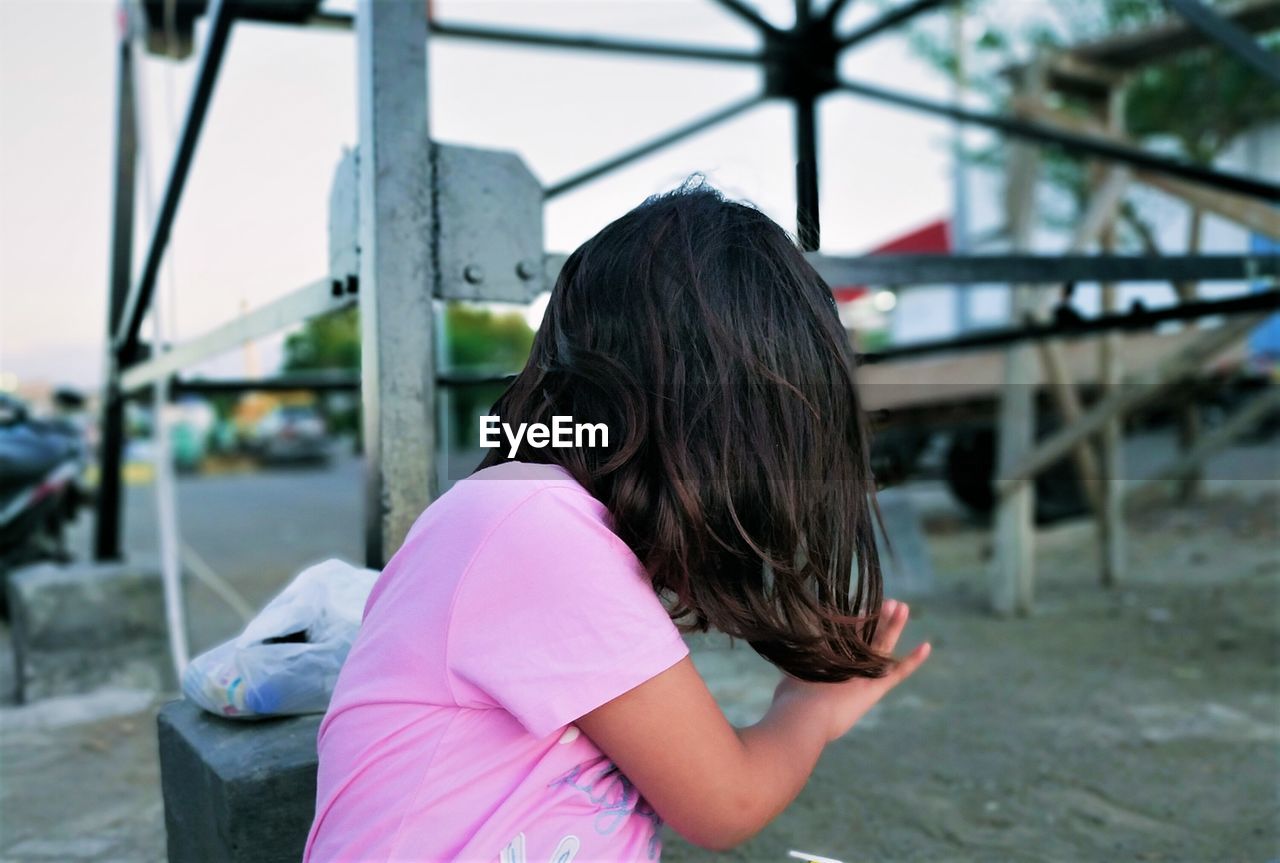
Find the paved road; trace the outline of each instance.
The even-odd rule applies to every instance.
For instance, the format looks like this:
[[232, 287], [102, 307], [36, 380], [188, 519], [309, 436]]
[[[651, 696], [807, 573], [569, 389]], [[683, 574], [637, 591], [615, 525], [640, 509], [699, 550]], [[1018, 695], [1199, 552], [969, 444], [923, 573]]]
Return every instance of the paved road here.
[[[258, 608], [305, 566], [333, 555], [360, 564], [363, 560], [363, 462], [343, 452], [327, 467], [284, 468], [213, 476], [183, 476], [178, 481], [179, 522], [183, 541], [237, 589], [254, 608]], [[1207, 474], [1212, 481], [1236, 485], [1242, 480], [1255, 479], [1270, 483], [1280, 480], [1280, 450], [1259, 444], [1233, 448], [1212, 459]], [[241, 624], [226, 604], [194, 580], [188, 590], [188, 610], [193, 650], [200, 650], [232, 635]], [[156, 554], [155, 488], [148, 484], [128, 486], [125, 521], [125, 546], [130, 555]], [[1131, 479], [1148, 476], [1177, 452], [1171, 435], [1139, 435], [1128, 440], [1126, 457]], [[958, 508], [939, 483], [919, 483], [910, 492], [918, 508], [930, 511]], [[72, 549], [86, 558], [91, 546], [92, 518], [86, 513], [72, 532]], [[455, 476], [467, 473], [462, 467], [450, 465]], [[460, 460], [477, 459], [478, 451]]]

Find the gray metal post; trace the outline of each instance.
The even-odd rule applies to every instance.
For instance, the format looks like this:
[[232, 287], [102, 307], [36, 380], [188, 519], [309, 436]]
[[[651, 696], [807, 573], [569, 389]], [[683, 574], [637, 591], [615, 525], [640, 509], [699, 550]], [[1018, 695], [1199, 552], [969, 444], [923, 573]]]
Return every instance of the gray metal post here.
[[361, 0], [357, 12], [359, 136], [359, 213], [363, 423], [366, 458], [366, 563], [380, 568], [402, 542], [415, 518], [433, 498], [435, 486], [435, 361], [432, 299], [440, 278], [433, 247], [435, 167], [428, 134], [427, 24], [425, 3]]
[[131, 285], [134, 218], [135, 172], [137, 153], [132, 34], [128, 3], [120, 3], [121, 31], [117, 48], [117, 109], [115, 139], [115, 169], [109, 297], [106, 336], [106, 377], [101, 406], [100, 474], [96, 508], [94, 555], [99, 562], [121, 558], [122, 500], [121, 473], [124, 442], [124, 400], [120, 388], [120, 364], [115, 342]]

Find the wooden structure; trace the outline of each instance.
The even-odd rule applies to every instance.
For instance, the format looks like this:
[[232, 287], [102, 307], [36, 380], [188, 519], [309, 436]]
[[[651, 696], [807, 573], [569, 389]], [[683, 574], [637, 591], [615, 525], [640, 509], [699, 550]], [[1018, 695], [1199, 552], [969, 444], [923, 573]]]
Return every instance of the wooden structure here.
[[[1038, 342], [1038, 357], [1026, 346], [1006, 349], [1000, 421], [992, 606], [997, 612], [1027, 614], [1033, 609], [1035, 573], [1033, 513], [1034, 476], [1071, 451], [1097, 524], [1100, 581], [1109, 586], [1123, 578], [1125, 563], [1125, 488], [1122, 447], [1123, 418], [1234, 349], [1262, 318], [1252, 314], [1206, 331], [1187, 328], [1159, 361], [1151, 356], [1152, 339], [1145, 340], [1136, 374], [1125, 377], [1127, 352], [1119, 334], [1112, 331], [1101, 338], [1094, 367], [1082, 375], [1082, 346], [1075, 345], [1070, 362], [1061, 343], [1050, 339]], [[1125, 34], [1039, 58], [1016, 71], [1015, 112], [1037, 122], [1126, 144], [1124, 101], [1126, 84], [1145, 67], [1183, 51], [1206, 46], [1213, 38], [1189, 20], [1175, 18], [1145, 31]], [[1199, 253], [1200, 216], [1208, 211], [1265, 236], [1280, 239], [1280, 210], [1252, 198], [1122, 166], [1101, 164], [1093, 166], [1092, 192], [1071, 239], [1069, 254], [1095, 247], [1104, 254], [1113, 250], [1115, 226], [1128, 190], [1137, 183], [1180, 199], [1191, 209], [1188, 254]], [[1176, 478], [1190, 490], [1204, 459], [1261, 420], [1275, 399], [1267, 392], [1226, 422], [1210, 440], [1197, 442], [1195, 405], [1184, 406], [1183, 454], [1161, 475]], [[1006, 183], [1009, 232], [1015, 249], [1024, 248], [1035, 209], [1037, 154], [1020, 144], [1009, 158]], [[1280, 1], [1254, 0], [1234, 8], [1226, 17], [1231, 25], [1256, 32], [1280, 27]], [[1063, 425], [1058, 432], [1033, 447], [1035, 419], [1032, 392], [1038, 379], [1049, 385]], [[1055, 292], [1048, 286], [1015, 288], [1014, 316], [1043, 319]], [[1090, 113], [1069, 113], [1052, 105], [1055, 94], [1092, 105]], [[1179, 301], [1188, 304], [1198, 297], [1195, 281], [1182, 280], [1172, 283]], [[1101, 395], [1087, 411], [1082, 404], [1077, 387], [1086, 382], [1102, 386]], [[1101, 284], [1104, 313], [1117, 310], [1116, 286], [1106, 282]], [[1041, 374], [1031, 368], [1038, 358]]]

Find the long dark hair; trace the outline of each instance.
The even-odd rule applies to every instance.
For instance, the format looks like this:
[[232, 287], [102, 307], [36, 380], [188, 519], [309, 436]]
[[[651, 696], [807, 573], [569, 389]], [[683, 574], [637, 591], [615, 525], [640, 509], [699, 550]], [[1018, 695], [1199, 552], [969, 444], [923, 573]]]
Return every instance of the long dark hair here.
[[[559, 464], [610, 510], [614, 530], [644, 564], [656, 590], [669, 599], [673, 619], [686, 631], [716, 630], [746, 641], [765, 658], [795, 677], [821, 682], [880, 676], [890, 661], [870, 647], [882, 598], [881, 573], [873, 529], [874, 485], [868, 458], [869, 441], [854, 379], [854, 357], [828, 287], [781, 227], [750, 205], [729, 201], [696, 176], [674, 191], [652, 197], [605, 228], [567, 257], [526, 365], [492, 410], [505, 423], [551, 423], [556, 414], [609, 426], [609, 447], [598, 448], [519, 447], [514, 460]], [[490, 451], [480, 469], [508, 460], [504, 447]]]

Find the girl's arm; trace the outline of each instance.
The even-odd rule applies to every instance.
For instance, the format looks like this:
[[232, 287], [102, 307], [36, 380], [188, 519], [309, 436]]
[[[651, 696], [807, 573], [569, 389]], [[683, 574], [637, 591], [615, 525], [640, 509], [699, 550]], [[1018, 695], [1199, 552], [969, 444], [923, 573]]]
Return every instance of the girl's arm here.
[[[731, 848], [754, 835], [789, 805], [804, 786], [826, 744], [847, 732], [882, 696], [916, 670], [930, 652], [926, 642], [901, 661], [883, 679], [854, 679], [840, 684], [814, 684], [785, 677], [776, 690], [772, 706], [760, 723], [741, 730], [731, 727], [689, 658], [582, 717], [575, 723], [614, 762], [667, 823], [690, 842], [716, 851]], [[906, 604], [886, 599], [875, 647], [886, 654], [894, 649], [910, 614]]]

